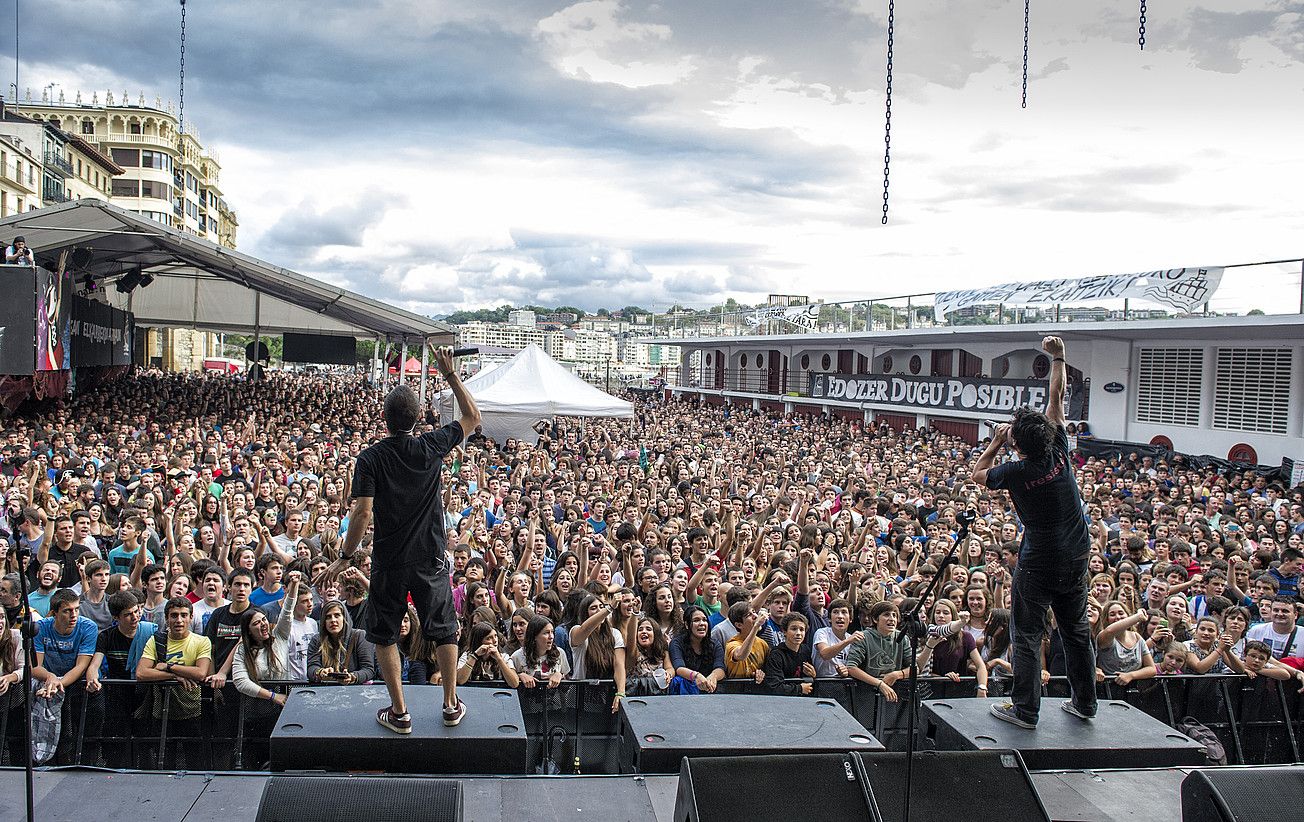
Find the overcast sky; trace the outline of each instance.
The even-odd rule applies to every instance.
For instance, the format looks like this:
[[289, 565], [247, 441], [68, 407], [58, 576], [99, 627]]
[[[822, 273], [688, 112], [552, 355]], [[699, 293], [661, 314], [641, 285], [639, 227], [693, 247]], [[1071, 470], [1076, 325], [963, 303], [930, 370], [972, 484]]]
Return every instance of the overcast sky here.
[[[515, 303], [664, 307], [762, 299], [770, 291], [850, 300], [1033, 279], [1304, 257], [1304, 2], [1229, 0], [1151, 4], [1144, 53], [1137, 46], [1137, 5], [1123, 1], [1032, 3], [1029, 107], [1019, 108], [1023, 4], [1006, 0], [937, 0], [897, 4], [891, 223], [881, 226], [886, 2], [859, 0], [546, 1], [540, 0], [382, 0], [378, 2], [190, 0], [185, 111], [222, 160], [224, 196], [239, 214], [241, 250], [424, 313]], [[121, 92], [176, 98], [179, 4], [162, 0], [22, 0], [21, 86]], [[1299, 307], [1299, 265], [1228, 271], [1214, 309], [1285, 311]], [[0, 53], [12, 72], [13, 42], [8, 37]]]

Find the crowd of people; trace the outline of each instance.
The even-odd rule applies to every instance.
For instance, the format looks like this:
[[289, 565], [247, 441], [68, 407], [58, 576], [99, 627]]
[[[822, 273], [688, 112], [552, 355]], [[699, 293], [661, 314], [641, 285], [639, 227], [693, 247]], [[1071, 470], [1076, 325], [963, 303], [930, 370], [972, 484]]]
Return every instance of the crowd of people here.
[[[978, 486], [971, 475], [981, 448], [935, 430], [899, 431], [835, 417], [780, 415], [658, 398], [639, 401], [629, 420], [546, 420], [535, 443], [470, 436], [444, 463], [444, 513], [460, 632], [459, 683], [491, 681], [522, 688], [557, 688], [566, 679], [613, 681], [612, 713], [627, 695], [716, 693], [727, 678], [774, 695], [809, 695], [817, 678], [851, 678], [895, 702], [911, 672], [973, 682], [977, 696], [1006, 694], [1012, 672], [1009, 599], [1023, 529], [1006, 494]], [[204, 737], [231, 738], [242, 714], [248, 739], [266, 739], [292, 682], [350, 685], [379, 681], [375, 650], [362, 630], [371, 566], [366, 535], [343, 574], [328, 573], [347, 536], [356, 455], [387, 433], [380, 412], [384, 389], [360, 375], [270, 373], [264, 381], [140, 371], [88, 392], [3, 421], [0, 432], [0, 538], [0, 711], [11, 758], [20, 756], [24, 709], [60, 728], [44, 749], [58, 762], [79, 759], [123, 768], [151, 764], [129, 740], [156, 735], [166, 702], [169, 732], [189, 768], [229, 767], [224, 749], [210, 762]], [[1097, 648], [1097, 679], [1122, 685], [1175, 674], [1233, 673], [1304, 683], [1304, 620], [1299, 587], [1304, 554], [1304, 489], [1283, 487], [1264, 476], [1133, 457], [1089, 458], [1073, 454], [1092, 544], [1089, 613]], [[405, 682], [435, 685], [440, 673], [411, 608], [399, 638]], [[32, 707], [21, 700], [23, 654], [17, 626], [35, 620]], [[896, 629], [937, 574], [944, 577], [921, 607], [928, 631], [913, 643]], [[1057, 634], [1049, 624], [1042, 641], [1045, 677], [1057, 672]], [[943, 562], [956, 545], [959, 563]]]

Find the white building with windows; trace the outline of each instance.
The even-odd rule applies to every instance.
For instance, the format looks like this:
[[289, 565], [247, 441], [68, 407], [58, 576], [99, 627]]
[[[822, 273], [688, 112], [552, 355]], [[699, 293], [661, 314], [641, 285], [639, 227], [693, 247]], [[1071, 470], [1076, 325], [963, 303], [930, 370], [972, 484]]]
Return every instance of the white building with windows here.
[[1126, 442], [1159, 444], [1180, 451], [1277, 466], [1284, 457], [1304, 461], [1304, 315], [1263, 316], [948, 327], [851, 334], [810, 334], [645, 340], [680, 346], [683, 355], [676, 392], [714, 404], [739, 403], [765, 410], [831, 414], [913, 428], [932, 425], [975, 442], [990, 431], [982, 420], [1008, 418], [1008, 407], [983, 404], [1008, 388], [1013, 399], [1034, 397], [1046, 387], [1050, 360], [1040, 349], [1041, 338], [1051, 333], [1065, 338], [1070, 387], [1076, 398], [1069, 418], [1086, 420], [1095, 437]]

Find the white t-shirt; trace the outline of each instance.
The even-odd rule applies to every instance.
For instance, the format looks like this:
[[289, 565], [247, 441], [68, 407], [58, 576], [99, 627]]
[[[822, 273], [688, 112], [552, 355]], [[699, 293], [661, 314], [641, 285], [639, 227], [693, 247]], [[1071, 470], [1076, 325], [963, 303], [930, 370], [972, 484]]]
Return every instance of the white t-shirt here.
[[216, 609], [229, 604], [229, 600], [223, 598], [214, 606], [210, 606], [203, 598], [193, 604], [192, 609], [192, 621], [191, 630], [196, 633], [204, 633], [205, 626], [208, 618]]
[[307, 673], [308, 649], [312, 639], [318, 635], [319, 628], [316, 620], [311, 617], [307, 617], [303, 620], [291, 619], [290, 633], [288, 653], [288, 679], [303, 681], [307, 681]]
[[[571, 628], [571, 644], [574, 666], [571, 678], [577, 680], [585, 680], [585, 656], [587, 640], [582, 644], [576, 644], [574, 637], [578, 626]], [[623, 650], [625, 646], [621, 632], [613, 627], [612, 632], [614, 640], [614, 649], [618, 652]]]
[[[1264, 642], [1270, 646], [1272, 650], [1273, 657], [1279, 659], [1285, 656], [1304, 656], [1304, 628], [1295, 630], [1294, 626], [1284, 634], [1280, 634], [1275, 631], [1271, 622], [1256, 624], [1248, 630], [1246, 635], [1249, 640], [1256, 640]], [[1292, 631], [1296, 634], [1290, 652], [1284, 654], [1285, 647]]]
[[845, 647], [830, 660], [824, 660], [818, 650], [818, 646], [822, 644], [830, 646], [835, 645], [845, 639], [845, 634], [841, 639], [837, 637], [832, 627], [818, 628], [814, 635], [812, 648], [817, 677], [834, 677], [838, 676], [836, 665], [846, 666], [847, 655], [851, 646]]
[[[513, 669], [519, 674], [526, 674], [538, 679], [547, 679], [554, 670], [540, 659], [533, 667], [527, 665], [524, 648], [516, 650], [510, 657], [509, 661]], [[558, 661], [555, 669], [561, 672], [564, 679], [570, 672], [570, 666], [566, 654], [558, 650]]]

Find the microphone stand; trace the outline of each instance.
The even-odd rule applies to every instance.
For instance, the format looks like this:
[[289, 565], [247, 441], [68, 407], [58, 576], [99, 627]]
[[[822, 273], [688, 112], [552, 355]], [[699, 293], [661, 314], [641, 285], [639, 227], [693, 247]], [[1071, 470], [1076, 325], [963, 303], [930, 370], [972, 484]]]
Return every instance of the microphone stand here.
[[906, 765], [902, 822], [910, 822], [910, 815], [914, 758], [916, 751], [916, 718], [920, 703], [918, 675], [918, 640], [927, 636], [927, 627], [922, 624], [919, 615], [925, 603], [936, 591], [948, 566], [957, 562], [956, 555], [961, 544], [967, 535], [968, 523], [964, 523], [960, 533], [935, 574], [908, 615], [903, 616], [898, 637], [909, 636], [911, 640], [910, 677], [910, 691], [908, 699], [908, 733], [906, 747]]
[[19, 627], [24, 658], [23, 675], [23, 682], [25, 762], [25, 786], [26, 818], [27, 822], [34, 822], [34, 776], [32, 720], [32, 701], [31, 686], [34, 651], [33, 637], [35, 636], [36, 624], [30, 619], [31, 613], [28, 597], [27, 570], [26, 558], [30, 563], [31, 549], [18, 544], [15, 550], [19, 568], [21, 602], [19, 611], [24, 614]]

